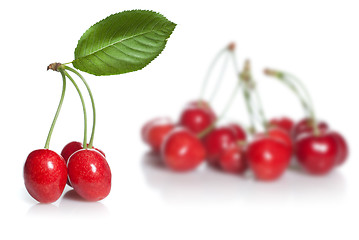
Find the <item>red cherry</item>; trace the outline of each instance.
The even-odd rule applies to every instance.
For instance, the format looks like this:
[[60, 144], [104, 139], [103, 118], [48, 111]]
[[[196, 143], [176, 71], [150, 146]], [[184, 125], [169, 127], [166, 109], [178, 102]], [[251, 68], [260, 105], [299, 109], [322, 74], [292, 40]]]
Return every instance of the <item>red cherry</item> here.
[[243, 173], [247, 168], [247, 163], [246, 161], [244, 152], [242, 147], [238, 144], [232, 144], [225, 150], [224, 150], [220, 156], [219, 160], [219, 164], [222, 170], [232, 173]]
[[203, 100], [195, 100], [197, 101], [192, 101], [187, 104], [187, 107], [195, 107], [202, 108], [208, 111], [212, 118], [216, 119], [217, 118], [215, 113], [209, 104], [209, 103]]
[[104, 156], [97, 151], [92, 149], [81, 149], [73, 154], [70, 158], [67, 165], [68, 169], [68, 174], [70, 182], [74, 189], [80, 196], [89, 201], [98, 201], [103, 199], [110, 193], [111, 187], [111, 171], [109, 166]]
[[288, 166], [290, 161], [291, 156], [291, 152], [287, 145], [281, 141], [275, 138], [268, 136], [264, 136], [259, 138], [255, 138], [247, 147], [246, 155], [249, 165], [257, 179], [267, 181], [274, 180], [280, 177], [284, 172]]
[[[292, 132], [292, 136], [294, 140], [295, 139], [300, 135], [303, 133], [308, 133], [313, 131], [313, 123], [311, 119], [305, 118], [304, 118], [293, 126]], [[321, 121], [320, 120], [317, 124], [320, 132], [324, 132], [328, 130], [329, 129], [329, 125], [325, 122]]]
[[336, 165], [340, 165], [344, 163], [348, 157], [349, 153], [349, 148], [347, 143], [345, 139], [340, 133], [332, 131], [333, 132], [327, 133], [333, 136], [336, 140], [338, 145], [339, 151], [337, 161], [336, 160]]
[[61, 155], [64, 159], [67, 164], [68, 160], [72, 154], [79, 150], [83, 148], [82, 143], [75, 141], [73, 141], [64, 146], [64, 147], [61, 152]]
[[291, 119], [287, 117], [279, 117], [277, 118], [273, 118], [269, 121], [269, 125], [272, 127], [278, 127], [283, 129], [290, 133], [292, 128], [294, 125], [294, 121]]
[[203, 143], [207, 152], [207, 161], [211, 164], [216, 165], [223, 151], [236, 142], [236, 136], [235, 131], [231, 128], [227, 126], [221, 126], [223, 127], [218, 127], [213, 130], [208, 134], [207, 134], [203, 140]]
[[235, 136], [237, 141], [245, 141], [247, 137], [245, 130], [238, 124], [236, 123], [231, 123], [226, 125], [233, 130], [235, 134]]
[[169, 118], [156, 118], [146, 123], [142, 129], [141, 134], [142, 134], [142, 138], [144, 142], [151, 146], [151, 147], [155, 152], [159, 152], [160, 151], [160, 147], [164, 139], [167, 135], [175, 126]]
[[325, 174], [332, 170], [337, 161], [339, 150], [338, 144], [336, 139], [329, 133], [322, 133], [318, 136], [316, 136], [312, 133], [307, 133], [299, 136], [296, 141], [296, 154], [298, 162], [302, 165], [305, 170], [312, 174], [319, 175]]
[[[61, 152], [61, 155], [64, 159], [67, 164], [68, 160], [72, 154], [79, 150], [83, 149], [83, 144], [79, 142], [75, 141], [71, 142], [66, 145], [65, 146]], [[92, 147], [92, 149], [96, 150], [101, 153], [104, 157], [106, 157], [104, 152], [101, 150], [97, 148]], [[67, 180], [67, 184], [72, 187], [72, 186], [69, 180]], [[88, 147], [88, 144], [87, 145]]]
[[165, 163], [171, 170], [178, 171], [187, 171], [195, 169], [200, 163], [202, 163], [205, 157], [205, 150], [202, 144], [198, 138], [191, 132], [187, 129], [182, 127], [177, 127], [169, 133], [162, 145], [161, 150], [161, 154], [163, 159]]
[[[62, 149], [61, 154], [61, 155], [64, 159], [66, 163], [67, 163], [70, 156], [77, 151], [83, 149], [83, 144], [79, 142], [75, 141], [69, 143]], [[104, 157], [106, 157], [104, 152], [101, 150], [97, 148], [92, 147], [92, 149], [96, 150], [101, 153]], [[88, 147], [88, 144], [87, 145]]]
[[276, 127], [270, 127], [267, 132], [268, 133], [258, 133], [253, 137], [256, 138], [260, 138], [265, 136], [266, 135], [267, 135], [281, 141], [286, 144], [289, 148], [292, 153], [293, 147], [293, 145], [292, 140], [288, 132], [282, 128]]
[[195, 134], [198, 134], [207, 128], [216, 121], [216, 117], [214, 113], [207, 103], [202, 101], [200, 102], [192, 102], [188, 104], [182, 112], [180, 116], [179, 124], [187, 128]]
[[66, 184], [67, 174], [67, 170], [65, 162], [63, 158], [55, 152], [51, 150], [45, 149], [40, 149], [34, 151], [29, 154], [26, 160], [24, 167], [24, 178], [25, 186], [30, 195], [35, 199], [41, 203], [49, 203], [54, 202], [59, 199], [63, 191]]

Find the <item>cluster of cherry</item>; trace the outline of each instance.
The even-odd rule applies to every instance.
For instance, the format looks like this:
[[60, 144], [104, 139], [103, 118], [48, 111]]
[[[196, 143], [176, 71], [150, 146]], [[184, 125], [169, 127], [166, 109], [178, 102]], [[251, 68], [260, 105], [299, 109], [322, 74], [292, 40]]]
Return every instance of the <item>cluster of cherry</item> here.
[[[176, 171], [189, 171], [196, 168], [205, 161], [212, 166], [217, 167], [226, 172], [242, 174], [249, 168], [257, 179], [266, 181], [278, 179], [288, 167], [293, 156], [306, 172], [316, 175], [322, 175], [330, 172], [333, 168], [342, 164], [348, 158], [348, 146], [343, 136], [339, 133], [330, 129], [327, 123], [316, 119], [310, 97], [307, 91], [297, 78], [287, 73], [268, 69], [263, 72], [267, 75], [274, 77], [290, 88], [299, 99], [306, 114], [305, 118], [296, 123], [289, 117], [274, 118], [267, 121], [264, 116], [259, 97], [255, 98], [258, 94], [255, 83], [251, 75], [249, 62], [247, 61], [242, 72], [238, 72], [239, 80], [236, 85], [242, 89], [247, 108], [251, 121], [251, 127], [245, 128], [236, 122], [224, 125], [218, 125], [219, 121], [224, 114], [226, 110], [218, 117], [208, 102], [201, 99], [188, 103], [183, 110], [177, 123], [166, 117], [156, 118], [147, 122], [142, 128], [141, 133], [143, 141], [150, 146], [154, 153], [158, 153], [166, 166], [170, 169]], [[257, 100], [256, 109], [262, 119], [263, 131], [257, 132], [255, 126], [253, 98]], [[235, 63], [234, 44], [231, 44], [220, 53], [230, 53]], [[237, 95], [237, 90], [232, 93]], [[233, 100], [231, 96], [229, 103]]]

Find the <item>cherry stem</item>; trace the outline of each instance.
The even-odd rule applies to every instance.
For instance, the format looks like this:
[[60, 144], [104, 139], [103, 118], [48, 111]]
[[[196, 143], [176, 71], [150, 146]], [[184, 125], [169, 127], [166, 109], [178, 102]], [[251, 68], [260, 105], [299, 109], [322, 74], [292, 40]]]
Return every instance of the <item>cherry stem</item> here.
[[92, 92], [86, 80], [85, 79], [79, 72], [72, 68], [67, 66], [64, 66], [65, 69], [70, 71], [76, 74], [82, 81], [86, 87], [91, 100], [92, 107], [93, 113], [93, 124], [92, 131], [88, 147], [91, 148], [92, 148], [94, 139], [96, 123], [96, 113], [95, 104]]
[[217, 79], [216, 84], [211, 95], [209, 99], [209, 104], [213, 103], [214, 100], [217, 94], [219, 89], [220, 89], [222, 81], [224, 74], [225, 71], [228, 64], [229, 57], [227, 55], [223, 62], [220, 72]]
[[223, 119], [226, 114], [230, 108], [235, 98], [236, 97], [241, 84], [238, 82], [233, 90], [231, 95], [230, 96], [229, 100], [227, 102], [225, 107], [218, 118], [209, 126], [197, 135], [198, 138], [202, 138], [203, 137], [211, 131], [217, 124], [221, 119]]
[[288, 80], [283, 76], [279, 76], [275, 78], [280, 81], [284, 84], [296, 95], [300, 102], [305, 112], [306, 116], [310, 117], [311, 115], [311, 110], [308, 104], [305, 99], [298, 90], [294, 83]]
[[66, 76], [72, 83], [76, 89], [78, 93], [81, 100], [82, 105], [83, 109], [84, 119], [84, 133], [83, 148], [86, 149], [87, 149], [87, 115], [86, 111], [85, 102], [81, 92], [78, 86], [72, 77], [63, 69], [59, 69], [61, 73], [63, 71]]
[[[199, 101], [200, 105], [201, 103], [204, 98], [204, 94], [206, 89], [208, 85], [209, 78], [215, 65], [216, 65], [221, 56], [227, 52], [229, 48], [227, 47], [225, 47], [217, 53], [217, 54], [212, 61], [208, 69], [204, 79], [203, 82], [200, 93]], [[221, 73], [217, 81], [217, 83], [216, 88], [220, 86], [220, 84], [219, 83], [222, 77], [224, 70], [224, 65], [223, 64]], [[213, 99], [216, 94], [217, 90], [218, 89], [215, 89], [212, 94], [211, 99]]]
[[238, 76], [238, 81], [244, 83], [244, 87], [242, 89], [243, 96], [245, 101], [245, 103], [249, 117], [250, 123], [249, 129], [250, 129], [249, 133], [255, 133], [256, 131], [254, 116], [254, 113], [251, 102], [251, 95], [249, 89], [249, 71], [248, 67], [249, 67], [246, 63], [242, 72], [239, 70], [236, 57], [234, 53], [232, 51], [232, 56], [233, 64], [235, 68], [236, 75]]
[[[317, 121], [316, 117], [312, 100], [310, 95], [308, 91], [304, 85], [299, 79], [292, 75], [288, 73], [278, 71], [269, 69], [265, 69], [265, 74], [269, 76], [273, 76], [277, 78], [294, 92], [300, 101], [303, 108], [306, 113], [307, 117], [311, 119], [313, 127], [313, 134], [317, 136], [320, 133], [317, 125]], [[302, 92], [302, 94], [300, 92], [298, 89], [298, 86]], [[302, 95], [303, 93], [305, 96]]]
[[265, 115], [264, 110], [262, 103], [262, 101], [260, 97], [260, 95], [256, 87], [257, 86], [254, 86], [252, 91], [254, 94], [256, 98], [257, 106], [258, 111], [261, 118], [262, 125], [266, 133], [268, 131], [268, 127], [269, 125], [267, 119]]
[[44, 149], [49, 149], [49, 146], [52, 134], [61, 109], [65, 95], [66, 89], [66, 78], [64, 73], [62, 72], [61, 72], [63, 83], [62, 92], [59, 104], [50, 128], [46, 141]]

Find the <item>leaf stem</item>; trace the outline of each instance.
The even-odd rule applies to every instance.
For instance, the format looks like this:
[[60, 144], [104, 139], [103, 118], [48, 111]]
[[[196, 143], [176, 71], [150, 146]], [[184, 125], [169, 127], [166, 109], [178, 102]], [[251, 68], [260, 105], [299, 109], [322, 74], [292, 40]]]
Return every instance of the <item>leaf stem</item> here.
[[87, 116], [85, 104], [82, 94], [78, 86], [72, 77], [68, 73], [66, 70], [60, 69], [60, 72], [63, 72], [66, 76], [72, 83], [76, 89], [78, 93], [81, 100], [82, 105], [83, 109], [84, 119], [84, 131], [83, 148], [86, 149], [87, 149]]
[[87, 90], [90, 97], [92, 106], [93, 114], [93, 122], [92, 131], [88, 147], [91, 148], [92, 148], [94, 139], [96, 124], [96, 111], [95, 104], [92, 92], [89, 86], [89, 85], [85, 79], [79, 72], [72, 68], [68, 66], [64, 66], [66, 70], [68, 70], [76, 74], [82, 81], [86, 87]]
[[50, 128], [46, 141], [44, 149], [49, 149], [49, 146], [52, 134], [61, 109], [65, 95], [66, 89], [66, 78], [64, 73], [62, 72], [61, 72], [63, 83], [62, 92], [59, 104], [58, 105], [57, 110], [56, 112]]

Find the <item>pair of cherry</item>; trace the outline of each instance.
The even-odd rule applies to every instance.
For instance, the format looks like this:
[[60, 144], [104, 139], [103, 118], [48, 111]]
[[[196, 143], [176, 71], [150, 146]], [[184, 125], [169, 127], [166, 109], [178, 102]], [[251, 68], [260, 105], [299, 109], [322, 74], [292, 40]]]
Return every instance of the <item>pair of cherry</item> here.
[[[24, 180], [26, 189], [33, 198], [42, 203], [50, 203], [59, 199], [63, 192], [67, 181], [80, 196], [89, 201], [97, 201], [103, 199], [109, 194], [111, 187], [111, 171], [105, 157], [105, 155], [101, 150], [93, 148], [92, 144], [93, 140], [96, 119], [94, 103], [93, 97], [87, 83], [77, 71], [69, 67], [58, 63], [53, 63], [47, 69], [52, 69], [61, 73], [63, 78], [63, 88], [60, 102], [47, 138], [44, 149], [39, 149], [30, 153], [27, 158], [24, 167]], [[64, 147], [60, 155], [49, 149], [49, 145], [52, 133], [64, 99], [66, 87], [66, 76], [73, 83], [79, 94], [83, 106], [84, 114], [84, 143], [87, 143], [87, 119], [85, 106], [83, 97], [76, 83], [66, 70], [72, 71], [79, 76], [86, 86], [92, 101], [94, 117], [93, 118], [93, 126], [90, 143], [85, 146], [79, 142], [71, 142]]]
[[[344, 137], [339, 132], [331, 130], [326, 122], [322, 121], [315, 123], [309, 118], [305, 118], [295, 124], [291, 119], [284, 117], [283, 118], [273, 119], [272, 124], [287, 129], [288, 133], [290, 133], [294, 143], [295, 149], [295, 155], [298, 162], [308, 173], [315, 175], [321, 175], [326, 174], [332, 170], [335, 167], [342, 165], [347, 159], [349, 151], [348, 145]], [[316, 124], [318, 133], [314, 131], [314, 124]]]
[[42, 203], [49, 203], [54, 202], [59, 199], [63, 192], [67, 181], [80, 196], [89, 201], [97, 201], [103, 199], [109, 194], [111, 186], [111, 171], [103, 153], [97, 149], [83, 149], [82, 143], [76, 142], [71, 142], [65, 146], [60, 155], [53, 151], [48, 149], [39, 149], [32, 152], [27, 157], [24, 168], [24, 177], [26, 189], [33, 198]]

